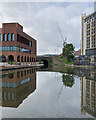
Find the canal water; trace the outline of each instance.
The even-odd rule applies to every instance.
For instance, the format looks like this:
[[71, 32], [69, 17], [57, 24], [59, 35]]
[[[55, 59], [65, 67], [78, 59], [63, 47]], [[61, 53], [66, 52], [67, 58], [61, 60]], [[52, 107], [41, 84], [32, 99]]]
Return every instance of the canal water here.
[[[41, 71], [36, 71], [35, 67], [30, 69], [25, 69], [3, 72], [3, 73], [0, 77], [1, 80], [2, 78], [2, 81], [0, 81], [0, 88], [2, 88], [2, 90], [0, 94], [2, 103], [2, 108], [1, 106], [2, 113], [2, 117], [5, 118], [95, 118], [96, 114], [96, 80], [94, 76], [96, 74], [92, 71], [89, 71], [89, 74], [85, 72], [83, 71], [85, 70], [74, 70], [74, 73], [68, 72], [63, 72]], [[92, 73], [93, 76], [88, 75]]]

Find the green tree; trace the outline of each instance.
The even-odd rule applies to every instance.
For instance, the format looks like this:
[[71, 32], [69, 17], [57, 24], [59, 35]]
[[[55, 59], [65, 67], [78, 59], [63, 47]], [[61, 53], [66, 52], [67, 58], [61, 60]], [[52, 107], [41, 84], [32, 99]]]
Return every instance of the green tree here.
[[73, 44], [66, 44], [63, 49], [63, 51], [62, 55], [67, 58], [68, 61], [73, 61], [74, 55], [74, 48]]

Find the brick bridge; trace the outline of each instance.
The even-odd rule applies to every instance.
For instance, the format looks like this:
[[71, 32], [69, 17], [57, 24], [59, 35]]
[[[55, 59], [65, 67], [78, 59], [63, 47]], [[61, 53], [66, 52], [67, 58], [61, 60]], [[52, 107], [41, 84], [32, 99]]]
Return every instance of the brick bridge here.
[[37, 56], [37, 62], [43, 61], [44, 66], [42, 67], [45, 68], [49, 68], [49, 63], [52, 63], [52, 56]]

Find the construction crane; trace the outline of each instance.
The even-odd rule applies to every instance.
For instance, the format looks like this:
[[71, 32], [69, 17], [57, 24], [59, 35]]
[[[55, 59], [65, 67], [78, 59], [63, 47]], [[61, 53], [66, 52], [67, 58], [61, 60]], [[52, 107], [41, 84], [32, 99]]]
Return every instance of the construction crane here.
[[66, 39], [66, 36], [64, 40], [64, 38], [61, 31], [60, 27], [58, 25], [58, 29], [60, 34], [63, 41], [63, 49], [66, 44], [67, 37]]
[[[64, 40], [64, 38], [61, 31], [60, 27], [58, 25], [58, 29], [60, 34], [63, 41], [63, 49], [64, 47], [67, 43], [66, 41], [67, 39], [66, 36]], [[64, 84], [62, 84], [58, 97], [59, 98], [63, 89]]]

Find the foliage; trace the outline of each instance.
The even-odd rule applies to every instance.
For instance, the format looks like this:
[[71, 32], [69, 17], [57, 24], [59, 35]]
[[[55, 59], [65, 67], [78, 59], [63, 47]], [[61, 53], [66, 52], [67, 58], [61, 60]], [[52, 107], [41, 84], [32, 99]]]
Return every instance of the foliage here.
[[66, 57], [67, 59], [67, 61], [73, 61], [74, 55], [74, 48], [73, 44], [66, 44], [63, 49], [63, 54], [62, 52], [63, 57]]
[[43, 64], [43, 61], [40, 61], [39, 64]]
[[74, 77], [70, 75], [63, 75], [62, 78], [62, 80], [65, 86], [67, 87], [71, 87], [75, 84], [74, 79]]
[[65, 58], [61, 56], [59, 56], [58, 59], [63, 62], [67, 64], [73, 65], [71, 64], [75, 63], [72, 61], [68, 61], [67, 58]]
[[13, 64], [17, 64], [17, 62], [13, 61], [15, 62], [9, 62], [7, 63], [12, 65]]

